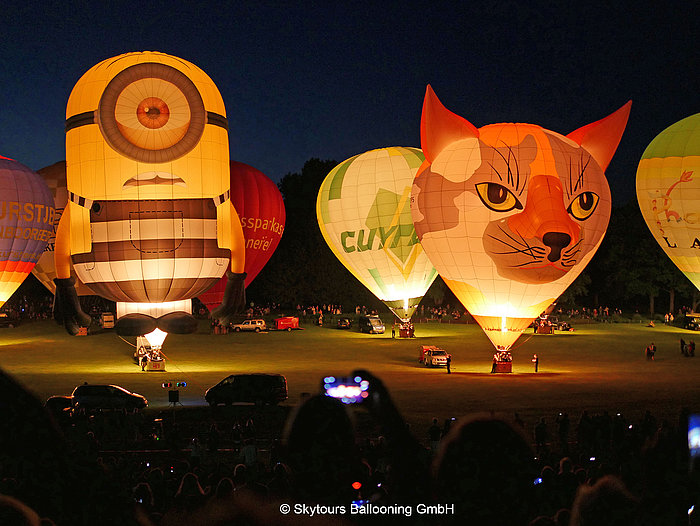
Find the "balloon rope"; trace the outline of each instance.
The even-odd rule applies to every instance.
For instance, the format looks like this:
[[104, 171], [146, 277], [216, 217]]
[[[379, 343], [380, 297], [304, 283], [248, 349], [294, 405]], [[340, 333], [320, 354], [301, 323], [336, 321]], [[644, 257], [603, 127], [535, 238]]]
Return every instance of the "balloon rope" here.
[[136, 348], [136, 345], [123, 338], [123, 337], [118, 335], [119, 338], [126, 343], [135, 348]]
[[516, 349], [528, 342], [534, 335], [535, 334], [531, 334], [527, 339], [523, 341], [519, 344], [510, 348], [512, 349]]

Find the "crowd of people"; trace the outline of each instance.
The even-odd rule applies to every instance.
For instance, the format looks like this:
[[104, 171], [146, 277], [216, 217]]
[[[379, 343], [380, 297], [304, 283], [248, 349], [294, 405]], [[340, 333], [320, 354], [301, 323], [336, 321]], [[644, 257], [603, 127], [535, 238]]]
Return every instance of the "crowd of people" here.
[[[347, 406], [336, 399], [320, 395], [306, 397], [289, 415], [283, 428], [255, 412], [246, 421], [201, 423], [190, 430], [170, 422], [144, 423], [142, 414], [105, 413], [68, 419], [59, 429], [38, 403], [7, 376], [0, 377], [2, 397], [17, 402], [1, 406], [4, 429], [0, 438], [0, 524], [40, 524], [34, 520], [44, 516], [44, 524], [196, 525], [201, 524], [425, 524], [524, 525], [686, 524], [699, 489], [697, 471], [689, 469], [686, 414], [682, 414], [677, 425], [657, 421], [649, 411], [637, 422], [620, 415], [582, 413], [575, 426], [564, 412], [548, 424], [546, 416], [530, 427], [518, 414], [507, 420], [490, 415], [446, 420], [441, 427], [436, 416], [425, 437], [414, 437], [381, 381], [365, 370], [354, 372], [370, 380], [370, 395], [361, 405], [375, 423], [376, 434], [359, 435]], [[25, 522], [9, 522], [11, 516], [25, 516]], [[351, 514], [352, 503], [365, 513]]]

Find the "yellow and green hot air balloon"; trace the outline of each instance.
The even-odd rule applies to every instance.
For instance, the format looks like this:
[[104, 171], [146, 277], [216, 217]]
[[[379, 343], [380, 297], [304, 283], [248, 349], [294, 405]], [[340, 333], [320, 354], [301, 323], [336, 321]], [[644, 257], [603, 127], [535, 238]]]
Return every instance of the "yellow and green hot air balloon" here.
[[322, 184], [317, 198], [317, 215], [321, 232], [332, 251], [353, 275], [392, 310], [396, 316], [404, 322], [408, 321], [437, 274], [422, 248], [413, 225], [410, 206], [410, 196], [414, 175], [424, 160], [421, 150], [414, 148], [390, 147], [370, 151], [346, 160], [331, 171]]
[[649, 145], [644, 152], [637, 171], [636, 185], [638, 202], [643, 216], [655, 239], [673, 262], [700, 291], [700, 112], [673, 124], [660, 133]]

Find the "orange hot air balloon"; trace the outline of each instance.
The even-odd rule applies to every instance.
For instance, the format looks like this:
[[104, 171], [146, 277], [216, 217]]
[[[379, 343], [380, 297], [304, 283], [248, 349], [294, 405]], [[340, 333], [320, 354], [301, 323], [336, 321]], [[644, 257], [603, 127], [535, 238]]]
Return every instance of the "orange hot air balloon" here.
[[[32, 274], [54, 295], [56, 286], [53, 280], [57, 277], [55, 268], [54, 255], [55, 231], [58, 226], [60, 218], [68, 201], [68, 194], [66, 182], [66, 164], [64, 160], [46, 167], [40, 168], [37, 172], [48, 186], [53, 196], [55, 209], [54, 230], [48, 241], [47, 247], [32, 270]], [[79, 296], [95, 295], [84, 283], [76, 279], [76, 291]]]
[[[231, 201], [238, 212], [245, 240], [245, 271], [247, 275], [245, 281], [246, 287], [252, 282], [269, 260], [279, 244], [285, 227], [286, 214], [282, 196], [275, 183], [259, 170], [242, 162], [230, 161], [231, 177]], [[204, 293], [199, 295], [199, 300], [210, 309], [221, 303], [227, 279], [223, 278]]]
[[583, 127], [565, 136], [532, 124], [492, 124], [478, 129], [465, 119], [447, 110], [428, 86], [423, 108], [421, 127], [422, 148], [426, 158], [415, 179], [412, 194], [412, 211], [414, 223], [423, 248], [446, 283], [478, 322], [497, 349], [508, 350], [526, 327], [570, 285], [594, 255], [606, 231], [611, 209], [610, 191], [604, 173], [618, 145], [627, 121], [631, 103], [627, 104], [608, 117]]
[[49, 188], [37, 174], [19, 162], [0, 156], [0, 308], [5, 303], [33, 269], [34, 265], [44, 251], [53, 231], [55, 208]]

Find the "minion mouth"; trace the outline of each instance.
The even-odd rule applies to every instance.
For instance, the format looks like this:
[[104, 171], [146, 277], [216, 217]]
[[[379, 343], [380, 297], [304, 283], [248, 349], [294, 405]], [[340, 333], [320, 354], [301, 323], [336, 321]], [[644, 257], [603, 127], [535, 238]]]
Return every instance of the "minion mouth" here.
[[183, 179], [166, 172], [145, 172], [129, 179], [123, 184], [123, 189], [148, 185], [165, 185], [186, 187], [187, 185]]

